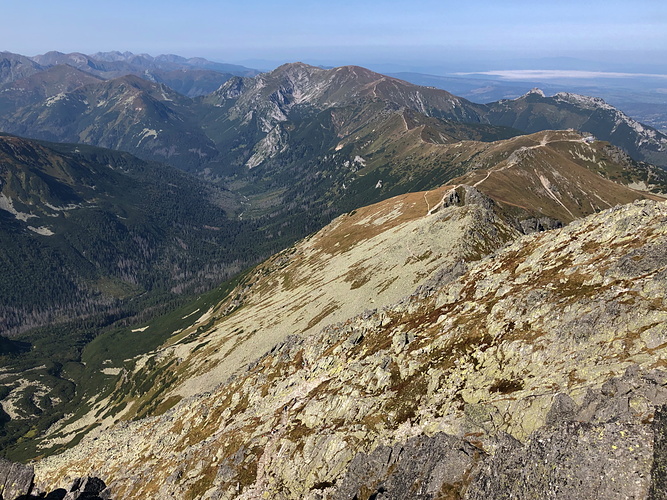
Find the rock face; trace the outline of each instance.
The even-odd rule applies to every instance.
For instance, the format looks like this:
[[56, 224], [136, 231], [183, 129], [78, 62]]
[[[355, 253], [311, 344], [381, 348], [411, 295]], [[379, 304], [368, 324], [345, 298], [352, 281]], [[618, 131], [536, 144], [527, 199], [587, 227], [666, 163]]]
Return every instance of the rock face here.
[[525, 446], [515, 441], [498, 448], [493, 459], [482, 465], [482, 470], [475, 478], [463, 498], [474, 500], [489, 499], [532, 498], [539, 492], [542, 498], [555, 499], [564, 498], [597, 499], [647, 498], [651, 484], [652, 444], [652, 435], [648, 426], [613, 423], [603, 425], [577, 423], [564, 424], [553, 429], [535, 432]]
[[13, 500], [22, 496], [26, 496], [30, 494], [32, 490], [34, 477], [34, 471], [33, 467], [11, 462], [0, 458], [0, 498], [4, 500]]
[[[666, 372], [639, 373], [635, 364], [621, 377], [611, 379], [598, 390], [590, 390], [579, 405], [563, 392], [555, 396], [545, 426], [532, 433], [524, 444], [504, 432], [497, 435], [493, 454], [489, 455], [467, 441], [442, 434], [415, 437], [393, 447], [379, 446], [370, 455], [359, 454], [351, 462], [346, 476], [338, 487], [329, 489], [327, 497], [344, 499], [359, 498], [395, 499], [406, 498], [463, 498], [472, 500], [522, 498], [569, 498], [593, 499], [606, 498], [663, 498], [666, 493], [663, 474], [664, 460], [665, 407], [660, 405], [667, 401]], [[637, 413], [638, 400], [657, 410], [654, 416]]]
[[[658, 371], [639, 373], [634, 365], [622, 377], [609, 380], [600, 390], [590, 390], [579, 405], [562, 393], [555, 399], [547, 419], [548, 424], [534, 432], [524, 444], [508, 438], [496, 450], [494, 456], [483, 463], [474, 476], [464, 498], [476, 499], [491, 498], [528, 498], [540, 491], [543, 498], [576, 498], [587, 499], [610, 498], [649, 498], [650, 491], [665, 493], [660, 476], [654, 472], [656, 465], [664, 461], [664, 451], [654, 445], [664, 433], [664, 422], [662, 418], [654, 418], [653, 409], [662, 415], [663, 407], [659, 405], [667, 400], [667, 391], [664, 386], [666, 372]], [[642, 404], [644, 410], [650, 407], [649, 414], [642, 413]]]
[[70, 475], [97, 475], [107, 478], [120, 498], [328, 498], [400, 498], [408, 490], [424, 498], [500, 498], [541, 496], [594, 498], [661, 497], [664, 441], [663, 405], [667, 403], [667, 300], [667, 204], [641, 201], [578, 220], [561, 229], [525, 236], [469, 267], [461, 276], [428, 285], [409, 298], [378, 311], [370, 311], [306, 337], [289, 337], [239, 375], [212, 391], [185, 400], [161, 416], [120, 425], [95, 439], [85, 437], [75, 449], [37, 464], [39, 482], [53, 489]]
[[340, 486], [329, 492], [326, 496], [335, 499], [345, 500], [355, 498], [396, 499], [406, 498], [421, 499], [445, 498], [459, 493], [467, 480], [472, 468], [484, 453], [468, 442], [439, 432], [432, 437], [420, 436], [410, 438], [407, 442], [389, 446], [379, 446], [372, 453], [357, 455], [350, 463], [347, 474]]

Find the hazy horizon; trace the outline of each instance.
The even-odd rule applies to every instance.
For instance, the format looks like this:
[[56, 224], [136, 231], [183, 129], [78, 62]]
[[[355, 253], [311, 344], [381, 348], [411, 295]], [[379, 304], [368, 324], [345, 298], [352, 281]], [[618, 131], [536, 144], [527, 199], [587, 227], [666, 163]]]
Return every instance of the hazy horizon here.
[[32, 56], [50, 51], [90, 53], [115, 50], [155, 55], [170, 53], [190, 57], [198, 56], [221, 62], [238, 63], [267, 70], [285, 62], [301, 61], [312, 64], [333, 66], [349, 64], [440, 74], [455, 72], [529, 69], [552, 70], [560, 69], [633, 73], [667, 73], [667, 5], [647, 0], [632, 2], [595, 0], [586, 3], [569, 0], [547, 5], [521, 0], [500, 3], [484, 0], [471, 3], [396, 0], [359, 2], [339, 1], [333, 5], [313, 4], [298, 0], [287, 0], [279, 4], [256, 0], [230, 5], [204, 0], [184, 4], [171, 0], [157, 2], [150, 0], [140, 3], [119, 0], [113, 4], [98, 4], [93, 8], [80, 0], [72, 0], [65, 9], [61, 4], [43, 1], [5, 5], [5, 18], [30, 21], [7, 23], [0, 35], [0, 50]]

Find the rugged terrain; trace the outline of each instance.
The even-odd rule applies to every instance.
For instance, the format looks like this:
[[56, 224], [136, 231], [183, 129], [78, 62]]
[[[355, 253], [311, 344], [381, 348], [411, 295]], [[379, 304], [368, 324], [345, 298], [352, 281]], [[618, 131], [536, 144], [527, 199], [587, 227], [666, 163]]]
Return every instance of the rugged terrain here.
[[[267, 494], [276, 498], [363, 498], [380, 493], [398, 499], [402, 490], [416, 497], [502, 498], [537, 491], [554, 498], [576, 491], [580, 498], [595, 498], [603, 490], [608, 498], [647, 497], [651, 489], [662, 488], [656, 468], [663, 466], [661, 405], [667, 401], [665, 359], [667, 305], [664, 300], [667, 209], [664, 202], [642, 201], [579, 219], [560, 229], [524, 236], [479, 261], [458, 268], [446, 265], [438, 277], [401, 302], [338, 322], [308, 336], [290, 336], [243, 371], [211, 391], [183, 400], [163, 415], [121, 425], [98, 436], [86, 438], [73, 450], [37, 463], [38, 477], [50, 487], [72, 475], [96, 474], [106, 479], [119, 497], [258, 498]], [[470, 204], [444, 206], [430, 216], [433, 225], [455, 220], [476, 205], [473, 197]], [[385, 447], [394, 447], [431, 463], [435, 452], [442, 460], [416, 470]], [[370, 458], [354, 458], [360, 453], [370, 453]]]
[[513, 100], [502, 100], [488, 105], [487, 119], [494, 124], [514, 127], [528, 133], [540, 130], [573, 128], [610, 142], [622, 148], [635, 159], [649, 162], [663, 167], [667, 167], [667, 135], [651, 127], [641, 124], [599, 98], [586, 96], [565, 92], [560, 92], [548, 98], [540, 89], [534, 89], [523, 96]]
[[[174, 296], [206, 290], [211, 284], [318, 229], [338, 215], [395, 195], [428, 189], [432, 193], [422, 197], [428, 207], [438, 205], [442, 185], [471, 184], [494, 200], [511, 230], [523, 232], [557, 226], [577, 217], [643, 196], [640, 191], [664, 192], [667, 186], [665, 171], [633, 160], [617, 148], [572, 131], [544, 132], [519, 137], [517, 130], [459, 120], [481, 120], [480, 108], [445, 92], [426, 89], [354, 67], [325, 70], [294, 63], [253, 79], [235, 78], [197, 104], [162, 85], [130, 76], [104, 81], [69, 66], [58, 65], [13, 83], [21, 85], [3, 93], [9, 100], [30, 95], [47, 97], [42, 106], [25, 106], [15, 113], [33, 117], [24, 132], [40, 128], [52, 139], [84, 140], [150, 154], [183, 165], [210, 165], [205, 158], [216, 157], [230, 177], [217, 177], [212, 167], [204, 170], [206, 181], [128, 156], [84, 146], [58, 146], [12, 138], [18, 146], [5, 150], [5, 253], [11, 271], [4, 274], [3, 334], [42, 327], [3, 345], [6, 389], [3, 393], [5, 453], [14, 458], [35, 456], [34, 439], [66, 411], [77, 435], [87, 432], [88, 420], [74, 421], [109, 404], [106, 420], [149, 415], [192, 393], [207, 376], [198, 360], [176, 378], [192, 378], [187, 389], [167, 371], [159, 389], [147, 390], [146, 380], [156, 373], [150, 368], [140, 374], [136, 395], [113, 391], [118, 373], [133, 356], [162, 344], [177, 330], [187, 331], [198, 315], [188, 316], [199, 307], [209, 307], [227, 292], [215, 292], [179, 316], [174, 310], [158, 329], [143, 322], [168, 308]], [[209, 364], [222, 378], [288, 333], [315, 329], [361, 311], [372, 290], [379, 305], [398, 298], [440, 265], [447, 246], [416, 250], [418, 243], [410, 243], [415, 278], [399, 278], [395, 266], [377, 257], [343, 259], [330, 268], [312, 261], [312, 288], [290, 314], [263, 303], [246, 317], [264, 318], [240, 327], [251, 340], [243, 349], [233, 348], [236, 365], [221, 359], [238, 337], [228, 338]], [[267, 327], [268, 318], [284, 318], [263, 339], [250, 333]], [[327, 294], [313, 290], [320, 281], [335, 283]], [[357, 297], [352, 310], [343, 299]], [[144, 332], [136, 342], [134, 329]], [[292, 294], [288, 279], [284, 294]], [[130, 327], [128, 317], [141, 324]], [[228, 151], [222, 160], [217, 151]]]
[[[155, 71], [173, 71], [171, 64], [205, 68], [208, 62], [107, 53], [94, 57], [53, 53], [35, 60], [4, 55], [1, 126], [27, 134], [125, 149], [145, 158], [83, 145], [52, 144], [8, 136], [0, 138], [3, 257], [11, 272], [3, 276], [3, 323], [21, 331], [20, 318], [51, 323], [13, 340], [2, 338], [1, 438], [5, 453], [20, 459], [51, 456], [35, 464], [42, 491], [55, 491], [84, 476], [102, 477], [118, 498], [401, 498], [522, 497], [541, 490], [547, 497], [642, 497], [663, 495], [665, 418], [665, 249], [667, 172], [640, 159], [661, 162], [666, 139], [597, 100], [562, 93], [549, 99], [536, 90], [516, 100], [479, 106], [440, 90], [421, 87], [352, 66], [327, 70], [297, 63], [251, 78], [231, 77], [213, 93], [193, 100], [172, 90], [157, 77], [109, 74], [135, 64], [155, 64]], [[192, 302], [173, 306], [164, 299], [199, 289], [310, 233], [306, 238]], [[150, 162], [146, 159], [162, 159], [200, 177]], [[70, 305], [45, 301], [46, 297], [76, 297]], [[73, 313], [80, 324], [58, 323]]]
[[[461, 266], [463, 262], [476, 260], [521, 234], [560, 226], [574, 219], [620, 203], [628, 203], [640, 198], [660, 198], [607, 179], [622, 170], [627, 183], [637, 175], [646, 180], [650, 172], [626, 159], [624, 164], [613, 161], [609, 147], [601, 143], [590, 144], [575, 132], [546, 132], [495, 143], [461, 143], [455, 148], [464, 165], [472, 155], [478, 168], [445, 186], [425, 192], [406, 194], [341, 216], [323, 230], [280, 253], [241, 277], [235, 288], [226, 286], [213, 297], [176, 311], [158, 322], [148, 321], [98, 336], [82, 353], [83, 366], [78, 369], [78, 379], [95, 378], [106, 387], [88, 384], [86, 390], [80, 389], [78, 410], [51, 430], [42, 449], [54, 451], [69, 441], [64, 437], [84, 434], [93, 423], [105, 427], [117, 419], [125, 420], [161, 412], [180, 399], [214, 387], [256, 356], [292, 334], [306, 335], [372, 307], [390, 305], [431, 278], [440, 269]], [[456, 217], [434, 225], [433, 218], [444, 205], [466, 205]], [[138, 338], [161, 348], [138, 359], [139, 350], [119, 347], [137, 343]], [[15, 390], [6, 401], [17, 400]], [[467, 178], [478, 179], [474, 188]], [[99, 369], [107, 375], [100, 382]], [[53, 450], [50, 436], [57, 436]]]

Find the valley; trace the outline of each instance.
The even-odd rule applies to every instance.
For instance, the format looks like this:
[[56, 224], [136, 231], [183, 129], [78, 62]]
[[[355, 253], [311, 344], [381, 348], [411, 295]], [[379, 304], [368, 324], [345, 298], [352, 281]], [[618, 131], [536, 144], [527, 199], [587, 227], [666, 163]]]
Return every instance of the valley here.
[[[392, 498], [483, 498], [493, 492], [580, 491], [585, 499], [609, 488], [609, 497], [645, 496], [661, 486], [656, 468], [667, 459], [658, 443], [664, 434], [666, 327], [667, 136], [596, 98], [561, 92], [551, 97], [536, 89], [516, 99], [479, 104], [431, 87], [422, 87], [356, 66], [325, 69], [294, 62], [265, 73], [193, 58], [106, 53], [92, 55], [51, 53], [31, 58], [0, 52], [0, 198], [0, 255], [5, 269], [0, 280], [0, 452], [11, 460], [35, 463], [37, 488], [44, 492], [67, 487], [76, 477], [101, 476], [115, 498], [375, 498], [389, 489]], [[568, 453], [567, 468], [586, 459], [601, 479], [592, 483], [574, 473], [568, 483], [553, 456]], [[546, 467], [517, 478], [516, 466], [542, 460]], [[547, 451], [544, 440], [563, 449]]]

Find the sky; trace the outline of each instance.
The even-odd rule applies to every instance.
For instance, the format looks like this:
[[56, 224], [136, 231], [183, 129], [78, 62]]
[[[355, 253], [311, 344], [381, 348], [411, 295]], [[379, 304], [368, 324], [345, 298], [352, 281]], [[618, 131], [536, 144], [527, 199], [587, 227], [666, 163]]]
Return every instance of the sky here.
[[81, 1], [31, 0], [27, 2], [0, 0], [4, 21], [0, 36], [0, 49], [25, 55], [35, 55], [52, 50], [88, 53], [115, 50], [152, 54], [173, 53], [189, 57], [198, 56], [221, 62], [252, 63], [267, 69], [284, 62], [300, 61], [324, 65], [356, 64], [437, 73], [510, 69], [571, 69], [595, 71], [667, 72], [667, 3], [662, 0], [560, 0], [553, 2], [534, 0], [411, 0], [348, 0], [325, 2], [298, 0], [240, 0], [229, 1], [197, 0]]

